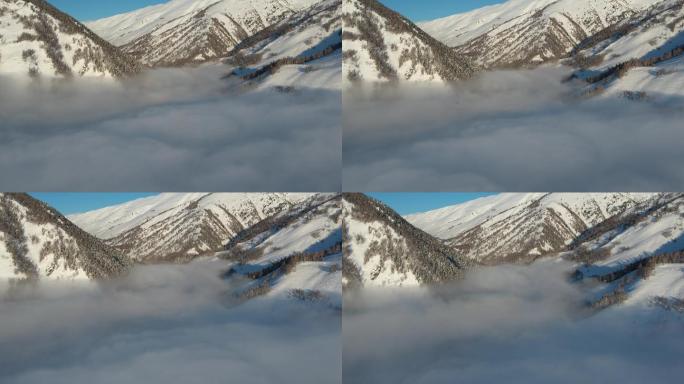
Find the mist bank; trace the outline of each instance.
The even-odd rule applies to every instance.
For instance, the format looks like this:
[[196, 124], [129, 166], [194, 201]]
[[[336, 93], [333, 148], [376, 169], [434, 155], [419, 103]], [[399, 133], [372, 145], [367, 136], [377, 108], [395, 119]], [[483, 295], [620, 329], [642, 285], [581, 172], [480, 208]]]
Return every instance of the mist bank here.
[[32, 284], [3, 284], [0, 288], [0, 380], [4, 383], [111, 383], [134, 382], [163, 383], [214, 383], [237, 382], [245, 383], [298, 382], [315, 384], [341, 382], [340, 311], [283, 296], [268, 296], [242, 302], [234, 298], [235, 283], [218, 278], [222, 270], [219, 262], [200, 262], [182, 266], [137, 266], [129, 275], [118, 280], [98, 283], [55, 281]]
[[610, 383], [676, 382], [682, 373], [679, 358], [684, 340], [681, 314], [667, 313], [654, 309], [645, 312], [626, 308], [612, 308], [599, 313], [587, 309], [585, 293], [594, 286], [571, 283], [567, 276], [571, 265], [555, 262], [545, 262], [527, 266], [500, 266], [471, 271], [465, 280], [448, 287], [433, 288], [369, 289], [346, 294], [343, 318], [343, 363], [344, 381], [350, 383], [370, 382], [377, 383], [488, 383], [499, 382], [522, 383]]
[[167, 190], [202, 190], [239, 191], [288, 190], [293, 191], [339, 189], [340, 152], [330, 150], [341, 146], [341, 95], [339, 91], [308, 88], [255, 90], [245, 89], [236, 79], [221, 79], [227, 68], [219, 65], [207, 65], [196, 68], [151, 70], [120, 82], [97, 79], [79, 79], [71, 81], [26, 81], [0, 76], [0, 173], [6, 181], [5, 190], [79, 190], [87, 185], [88, 191]]
[[580, 84], [562, 82], [569, 72], [556, 68], [542, 68], [528, 71], [506, 71], [483, 73], [471, 80], [445, 85], [406, 84], [391, 86], [367, 86], [346, 89], [344, 93], [343, 186], [345, 190], [406, 191], [441, 190], [479, 191], [486, 190], [527, 191], [532, 190], [597, 191], [648, 191], [677, 190], [684, 182], [684, 177], [677, 167], [684, 159], [678, 145], [684, 138], [680, 123], [684, 117], [684, 99], [654, 95], [650, 99], [636, 101], [625, 97], [604, 96], [591, 98], [578, 97]]

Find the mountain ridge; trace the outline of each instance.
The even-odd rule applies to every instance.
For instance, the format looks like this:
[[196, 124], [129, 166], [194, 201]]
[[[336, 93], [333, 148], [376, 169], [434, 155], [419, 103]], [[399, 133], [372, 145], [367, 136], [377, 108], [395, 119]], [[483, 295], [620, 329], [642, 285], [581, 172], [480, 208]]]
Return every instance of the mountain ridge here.
[[315, 197], [315, 194], [259, 193], [167, 193], [89, 212], [70, 216], [72, 220], [86, 230], [103, 239], [108, 244], [130, 255], [137, 262], [186, 262], [201, 256], [212, 254], [217, 251], [241, 231], [268, 217], [284, 212]]
[[343, 34], [344, 46], [343, 72], [347, 81], [352, 82], [356, 81], [439, 80], [449, 81], [469, 78], [475, 71], [469, 62], [423, 31], [414, 23], [375, 0], [352, 0], [344, 2], [344, 30]]
[[151, 6], [87, 23], [87, 25], [126, 52], [132, 55], [148, 66], [176, 66], [193, 63], [199, 63], [209, 60], [225, 57], [239, 42], [265, 28], [276, 23], [293, 14], [316, 4], [317, 0], [250, 0], [246, 1], [226, 0], [174, 0], [167, 3]]
[[425, 213], [407, 216], [408, 221], [445, 241], [449, 245], [470, 258], [482, 263], [495, 264], [506, 262], [529, 262], [541, 257], [563, 251], [569, 242], [586, 230], [606, 220], [654, 197], [654, 194], [631, 194], [615, 193], [597, 194], [545, 193], [532, 193], [530, 194], [501, 194]]
[[566, 57], [579, 43], [603, 30], [616, 25], [645, 10], [654, 3], [650, 0], [510, 0], [503, 3], [418, 24], [439, 40], [452, 47], [457, 52], [472, 58], [483, 68], [514, 68], [539, 65], [544, 63], [557, 61]]
[[132, 264], [130, 258], [84, 231], [54, 209], [42, 202], [24, 193], [2, 193], [0, 197], [0, 277], [27, 279], [43, 278], [88, 279], [97, 279], [113, 277], [126, 272]]
[[43, 0], [1, 0], [0, 5], [0, 24], [2, 32], [0, 36], [0, 74], [21, 74], [33, 77], [46, 77], [67, 78], [79, 76], [121, 77], [136, 73], [141, 69], [138, 62], [122, 52], [93, 32], [83, 24]]
[[381, 202], [361, 193], [345, 193], [343, 199], [345, 249], [343, 271], [343, 284], [348, 287], [367, 286], [436, 284], [453, 281], [462, 277], [465, 271], [472, 263], [439, 240], [412, 225], [389, 207]]

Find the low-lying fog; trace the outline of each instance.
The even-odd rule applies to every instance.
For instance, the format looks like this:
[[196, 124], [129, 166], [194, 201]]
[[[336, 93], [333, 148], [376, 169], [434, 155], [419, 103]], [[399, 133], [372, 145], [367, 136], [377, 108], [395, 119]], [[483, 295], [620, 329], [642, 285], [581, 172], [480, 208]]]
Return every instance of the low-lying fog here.
[[89, 191], [101, 190], [114, 191], [136, 189], [250, 191], [277, 190], [336, 190], [340, 188], [339, 171], [341, 167], [341, 92], [328, 90], [300, 89], [287, 93], [270, 90], [247, 91], [236, 86], [235, 81], [220, 78], [228, 71], [224, 66], [210, 65], [192, 69], [163, 69], [150, 71], [122, 82], [81, 79], [56, 83], [45, 81], [31, 83], [0, 77], [0, 173], [4, 180], [12, 180], [4, 187], [14, 190], [69, 190], [87, 185]]
[[684, 99], [663, 98], [653, 95], [651, 100], [635, 101], [620, 97], [600, 97], [581, 100], [571, 95], [577, 94], [576, 85], [560, 82], [567, 73], [560, 69], [546, 68], [535, 70], [485, 73], [472, 80], [445, 86], [430, 86], [411, 84], [395, 87], [349, 89], [344, 91], [343, 185], [345, 190], [423, 190], [466, 191], [497, 190], [515, 191], [546, 190], [583, 191], [670, 190], [681, 188], [684, 178], [680, 165], [684, 160], [681, 144], [684, 140]]
[[233, 296], [230, 283], [217, 277], [223, 271], [214, 264], [196, 263], [186, 266], [139, 266], [128, 276], [120, 280], [99, 284], [56, 282], [32, 286], [0, 287], [0, 383], [113, 383], [250, 383], [297, 382], [315, 384], [341, 382], [341, 327], [339, 310], [286, 298], [260, 298], [238, 305]]
[[648, 320], [622, 308], [610, 309], [592, 317], [585, 305], [586, 290], [593, 288], [570, 283], [567, 277], [568, 265], [556, 263], [542, 263], [530, 267], [520, 266], [491, 267], [469, 273], [464, 281], [449, 287], [432, 291], [408, 288], [394, 289], [370, 289], [345, 295], [343, 322], [343, 370], [345, 383], [460, 383], [613, 383], [678, 382], [684, 372], [681, 363], [681, 354], [684, 343], [684, 323], [681, 316], [673, 314]]

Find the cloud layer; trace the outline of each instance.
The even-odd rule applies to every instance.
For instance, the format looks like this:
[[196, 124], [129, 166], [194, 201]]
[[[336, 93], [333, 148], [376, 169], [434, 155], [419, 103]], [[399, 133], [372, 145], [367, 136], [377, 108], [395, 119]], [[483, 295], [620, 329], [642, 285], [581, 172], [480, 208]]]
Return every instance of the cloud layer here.
[[506, 266], [483, 269], [472, 273], [461, 284], [434, 291], [405, 289], [395, 290], [371, 290], [345, 297], [345, 311], [343, 317], [343, 370], [346, 382], [353, 383], [476, 383], [594, 383], [617, 382], [621, 383], [674, 382], [681, 374], [679, 357], [683, 340], [680, 317], [656, 322], [611, 309], [596, 316], [589, 316], [583, 302], [582, 287], [567, 283], [566, 265], [544, 263], [533, 267]]
[[254, 191], [277, 190], [281, 191], [336, 190], [340, 188], [339, 172], [341, 168], [341, 92], [304, 89], [291, 93], [239, 90], [227, 80], [220, 80], [225, 69], [217, 65], [193, 69], [164, 69], [151, 71], [121, 84], [108, 82], [81, 80], [70, 83], [25, 84], [0, 77], [0, 172], [7, 190], [75, 191], [186, 190]]
[[584, 191], [657, 191], [679, 189], [684, 183], [684, 174], [678, 169], [684, 158], [679, 145], [684, 139], [681, 122], [684, 117], [684, 100], [668, 100], [637, 102], [621, 98], [595, 98], [582, 101], [570, 96], [574, 90], [571, 85], [560, 83], [564, 72], [554, 69], [532, 71], [498, 72], [484, 74], [470, 81], [442, 87], [409, 86], [374, 89], [347, 90], [344, 95], [343, 184], [344, 190], [403, 191], [439, 190], [444, 191], [520, 191], [543, 190]]
[[38, 286], [0, 287], [0, 325], [0, 383], [123, 383], [127, 382], [166, 383], [254, 383], [295, 382], [316, 384], [340, 382], [340, 333], [341, 325], [339, 312], [284, 298], [260, 299], [238, 305], [233, 300], [229, 283], [218, 278], [221, 269], [213, 264], [196, 263], [186, 266], [158, 266], [140, 267], [123, 280], [100, 284], [44, 283]]

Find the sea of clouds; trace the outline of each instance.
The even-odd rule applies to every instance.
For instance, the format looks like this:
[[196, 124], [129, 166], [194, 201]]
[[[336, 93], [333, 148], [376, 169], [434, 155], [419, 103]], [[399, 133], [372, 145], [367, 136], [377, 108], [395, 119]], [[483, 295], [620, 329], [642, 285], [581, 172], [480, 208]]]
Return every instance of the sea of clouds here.
[[221, 79], [227, 69], [219, 64], [196, 68], [152, 70], [121, 82], [83, 79], [55, 82], [46, 80], [35, 82], [0, 77], [0, 174], [5, 181], [4, 188], [14, 190], [86, 190], [90, 191], [173, 190], [261, 191], [268, 190], [336, 190], [340, 188], [341, 147], [341, 95], [339, 91], [300, 88], [286, 93], [273, 90], [249, 90], [239, 87], [235, 80]]
[[627, 190], [656, 191], [679, 189], [684, 183], [684, 174], [679, 170], [684, 158], [680, 145], [684, 140], [684, 99], [654, 96], [644, 101], [634, 101], [621, 97], [578, 98], [578, 85], [560, 81], [568, 74], [557, 67], [526, 71], [507, 71], [484, 73], [471, 80], [445, 86], [410, 84], [394, 86], [350, 88], [344, 91], [343, 186], [345, 190], [401, 191], [422, 191], [426, 190], [459, 191], [505, 190], [510, 192], [535, 190], [592, 191], [623, 191]]
[[69, 384], [76, 383], [222, 383], [339, 383], [341, 379], [341, 333], [340, 312], [323, 305], [301, 302], [288, 297], [264, 297], [243, 303], [235, 300], [233, 283], [219, 278], [222, 269], [214, 263], [195, 263], [184, 266], [137, 266], [130, 275], [117, 280], [99, 283], [49, 282], [0, 286], [0, 382], [16, 384], [49, 383]]
[[369, 289], [345, 295], [343, 321], [343, 368], [345, 383], [414, 383], [418, 384], [477, 383], [614, 383], [677, 382], [684, 372], [680, 360], [684, 336], [683, 316], [651, 308], [641, 311], [618, 307], [596, 314], [587, 309], [585, 292], [594, 288], [571, 283], [567, 274], [569, 267], [561, 263], [543, 263], [538, 265], [490, 267], [470, 272], [464, 281], [449, 287], [434, 289], [403, 288], [397, 289]]

